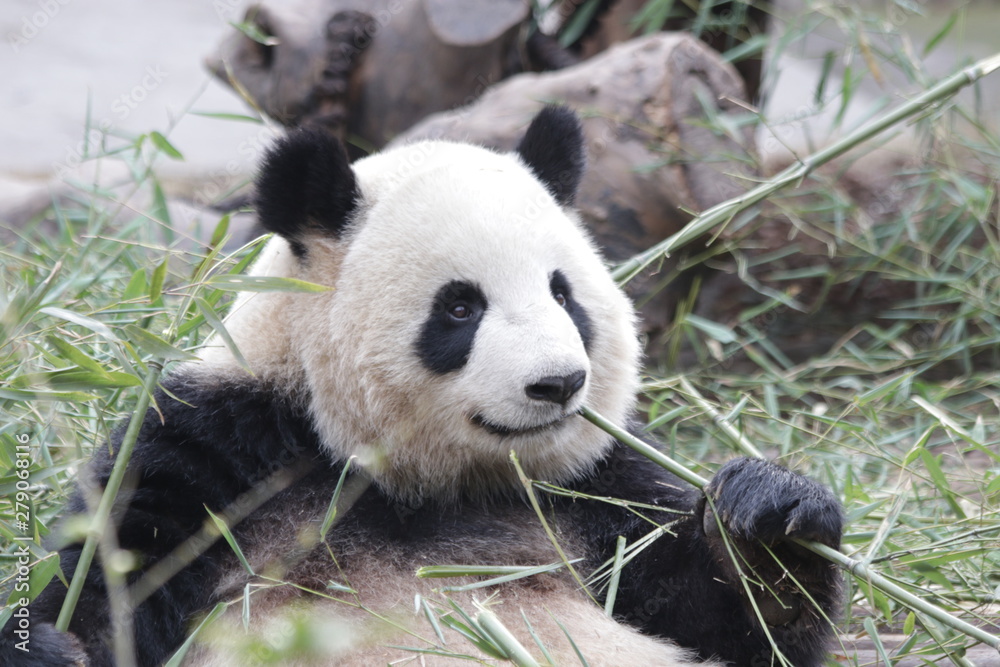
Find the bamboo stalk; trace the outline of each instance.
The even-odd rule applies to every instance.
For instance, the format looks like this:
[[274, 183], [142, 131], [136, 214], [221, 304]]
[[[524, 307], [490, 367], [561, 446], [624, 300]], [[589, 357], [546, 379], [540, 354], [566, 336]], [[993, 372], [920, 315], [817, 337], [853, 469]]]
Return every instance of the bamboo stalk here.
[[[1000, 638], [959, 618], [911, 593], [869, 568], [864, 564], [822, 544], [795, 539], [797, 543], [836, 564], [861, 581], [869, 584], [914, 610], [922, 613], [953, 629], [1000, 651]], [[585, 407], [581, 409], [582, 416], [626, 445], [655, 462], [682, 479], [702, 490], [709, 481], [637, 438], [592, 410]]]
[[539, 667], [539, 664], [524, 647], [493, 613], [485, 609], [481, 609], [476, 619], [485, 632], [499, 645], [504, 649], [512, 662], [518, 667]]
[[162, 366], [159, 362], [151, 361], [147, 364], [149, 369], [129, 425], [124, 436], [108, 481], [92, 520], [81, 553], [55, 626], [58, 630], [67, 631], [101, 537], [107, 528], [113, 505], [120, 488], [151, 399], [152, 394], [162, 371]]
[[736, 215], [785, 187], [799, 183], [812, 171], [898, 123], [923, 111], [931, 105], [949, 98], [963, 88], [1000, 68], [1000, 52], [953, 74], [890, 113], [856, 130], [825, 148], [797, 162], [765, 182], [739, 196], [712, 207], [697, 216], [678, 232], [657, 244], [623, 262], [612, 271], [613, 278], [620, 283], [626, 283], [654, 263], [713, 229], [718, 225], [729, 221]]
[[1000, 638], [959, 618], [911, 593], [868, 567], [863, 563], [822, 544], [795, 539], [795, 542], [835, 563], [863, 582], [868, 583], [907, 606], [932, 618], [995, 649], [1000, 651]]

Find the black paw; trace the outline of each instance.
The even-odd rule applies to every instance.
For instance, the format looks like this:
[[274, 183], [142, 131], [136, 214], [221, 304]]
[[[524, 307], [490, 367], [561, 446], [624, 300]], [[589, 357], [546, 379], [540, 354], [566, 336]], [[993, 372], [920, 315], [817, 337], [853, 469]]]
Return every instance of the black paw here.
[[719, 531], [715, 521], [718, 515], [730, 535], [748, 541], [759, 540], [770, 543], [793, 537], [820, 542], [834, 548], [839, 547], [844, 521], [841, 506], [828, 488], [778, 465], [763, 460], [746, 458], [729, 461], [714, 477], [704, 490], [716, 512], [706, 510], [704, 514], [704, 529], [711, 536]]
[[[45, 623], [33, 623], [24, 635], [18, 636], [12, 627], [6, 627], [0, 637], [0, 663], [6, 667], [84, 667], [89, 664], [86, 654], [79, 640], [72, 634], [58, 631], [53, 625]], [[14, 618], [11, 623], [17, 623]]]

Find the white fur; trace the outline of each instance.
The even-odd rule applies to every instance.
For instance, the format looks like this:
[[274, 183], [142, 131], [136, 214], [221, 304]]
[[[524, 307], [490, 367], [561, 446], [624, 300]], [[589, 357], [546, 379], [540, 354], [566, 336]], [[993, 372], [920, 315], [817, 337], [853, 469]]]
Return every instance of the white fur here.
[[[562, 209], [515, 156], [448, 142], [422, 142], [363, 159], [354, 165], [364, 199], [345, 239], [308, 238], [308, 260], [302, 267], [282, 239], [274, 239], [254, 268], [256, 274], [293, 276], [335, 288], [326, 294], [260, 294], [239, 300], [227, 323], [254, 372], [304, 390], [324, 442], [337, 457], [356, 455], [381, 487], [403, 498], [448, 497], [458, 493], [490, 493], [519, 485], [508, 455], [513, 449], [530, 477], [564, 483], [594, 463], [609, 447], [610, 437], [572, 413], [585, 404], [614, 420], [622, 420], [632, 408], [637, 385], [638, 348], [631, 305], [610, 278], [595, 247], [575, 215]], [[464, 369], [438, 376], [423, 367], [414, 347], [438, 289], [452, 280], [472, 281], [484, 291], [489, 305], [478, 330], [472, 354]], [[585, 369], [588, 382], [565, 408], [527, 398], [523, 387], [545, 376], [565, 374]], [[589, 357], [568, 314], [552, 299], [548, 282], [554, 270], [561, 270], [593, 323], [594, 338]], [[509, 437], [491, 434], [469, 420], [475, 414], [509, 428], [524, 429], [561, 420], [556, 427]], [[215, 342], [213, 351], [203, 355], [212, 365], [233, 363]]]

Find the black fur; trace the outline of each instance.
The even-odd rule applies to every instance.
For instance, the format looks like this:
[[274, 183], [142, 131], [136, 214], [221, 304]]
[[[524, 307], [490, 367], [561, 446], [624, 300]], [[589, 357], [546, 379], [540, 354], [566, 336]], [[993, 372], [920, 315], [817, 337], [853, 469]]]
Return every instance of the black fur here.
[[256, 207], [260, 223], [266, 230], [279, 234], [288, 240], [293, 251], [301, 258], [308, 254], [305, 242], [310, 233], [318, 233], [338, 238], [350, 221], [361, 196], [345, 151], [341, 143], [325, 131], [317, 129], [298, 129], [279, 140], [265, 155], [256, 184]]
[[574, 323], [584, 345], [585, 350], [589, 353], [593, 339], [593, 327], [589, 316], [583, 306], [574, 299], [571, 286], [562, 271], [556, 270], [550, 280], [550, 290], [554, 298], [560, 294], [565, 298], [565, 309]]
[[585, 166], [585, 153], [584, 142], [580, 121], [574, 113], [565, 107], [548, 106], [536, 115], [516, 149], [524, 162], [546, 187], [561, 206], [567, 207], [573, 204], [582, 178]]
[[[183, 377], [173, 377], [163, 385], [186, 405], [160, 391], [155, 396], [164, 420], [151, 408], [144, 420], [130, 464], [126, 486], [134, 487], [127, 507], [115, 507], [120, 547], [138, 553], [143, 568], [128, 578], [133, 584], [147, 568], [172, 554], [179, 545], [201, 528], [207, 517], [205, 506], [217, 513], [280, 470], [290, 469], [300, 460], [318, 458], [318, 443], [312, 428], [287, 397], [260, 386], [206, 388]], [[219, 578], [220, 568], [231, 560], [228, 548], [218, 542], [146, 600], [133, 614], [139, 665], [159, 665], [182, 643], [192, 620], [212, 602], [210, 595]], [[10, 623], [0, 634], [0, 664], [8, 666], [65, 665], [74, 664], [68, 635], [59, 641], [52, 625], [59, 613], [67, 589], [55, 579], [31, 604], [31, 654], [14, 649]], [[90, 655], [89, 667], [113, 665], [110, 649], [111, 622], [101, 568], [96, 562], [91, 568], [69, 629]], [[103, 488], [112, 469], [113, 457], [106, 448], [99, 449], [86, 474]], [[72, 544], [60, 550], [61, 568], [71, 577], [83, 545]], [[80, 493], [75, 494], [67, 508], [67, 515], [86, 512]], [[116, 452], [127, 425], [122, 425], [111, 439]]]
[[[717, 529], [716, 515], [729, 527], [733, 544], [755, 568], [754, 576], [775, 589], [783, 604], [774, 603], [772, 594], [754, 587], [752, 594], [770, 622], [770, 632], [793, 665], [819, 665], [831, 629], [755, 540], [764, 539], [827, 615], [833, 615], [840, 589], [835, 567], [783, 540], [786, 531], [837, 545], [842, 521], [839, 505], [824, 487], [772, 464], [741, 459], [726, 465], [709, 488], [716, 513], [708, 510], [700, 494], [633, 451], [618, 444], [596, 470], [572, 486], [576, 491], [661, 506], [665, 511], [642, 510], [649, 520], [615, 504], [552, 495], [548, 497], [549, 515], [561, 533], [586, 546], [587, 569], [592, 570], [612, 556], [618, 535], [633, 543], [661, 523], [670, 529], [628, 564], [621, 577], [615, 615], [647, 633], [668, 637], [706, 657], [719, 657], [739, 665], [772, 664], [772, 651]], [[200, 528], [206, 518], [203, 505], [218, 512], [279, 471], [301, 476], [261, 508], [265, 522], [295, 514], [309, 520], [305, 507], [325, 508], [341, 471], [341, 463], [325, 460], [310, 422], [295, 400], [252, 379], [203, 385], [179, 375], [164, 381], [164, 388], [189, 405], [157, 392], [164, 423], [152, 409], [145, 420], [129, 470], [135, 489], [128, 506], [117, 508], [119, 544], [142, 555], [140, 569], [129, 578], [133, 582]], [[355, 553], [361, 544], [395, 551], [413, 562], [423, 562], [439, 541], [491, 540], [498, 545], [509, 543], [532, 514], [524, 503], [507, 498], [443, 506], [430, 501], [417, 508], [402, 508], [372, 484], [336, 525], [327, 543], [334, 553]], [[0, 633], [0, 665], [52, 667], [72, 664], [83, 646], [93, 667], [111, 666], [110, 641], [112, 630], [101, 569], [94, 564], [71, 626], [72, 635], [57, 634], [52, 628], [66, 590], [56, 579], [31, 605], [32, 652], [28, 657], [14, 649], [10, 625]], [[218, 601], [210, 595], [222, 571], [239, 567], [225, 545], [219, 541], [135, 610], [135, 640], [140, 665], [160, 665], [179, 645], [196, 618]], [[103, 448], [90, 466], [97, 480], [106, 480], [112, 460]], [[80, 546], [69, 545], [61, 553], [64, 570], [72, 572]], [[237, 540], [244, 538], [258, 513], [235, 529]], [[69, 509], [83, 510], [78, 496]]]
[[[467, 362], [472, 350], [477, 330], [488, 305], [485, 297], [480, 289], [472, 284], [460, 281], [451, 281], [440, 288], [433, 301], [431, 311], [424, 323], [416, 345], [417, 354], [426, 368], [437, 374], [444, 374], [461, 369]], [[455, 308], [465, 309], [465, 317], [455, 317]]]

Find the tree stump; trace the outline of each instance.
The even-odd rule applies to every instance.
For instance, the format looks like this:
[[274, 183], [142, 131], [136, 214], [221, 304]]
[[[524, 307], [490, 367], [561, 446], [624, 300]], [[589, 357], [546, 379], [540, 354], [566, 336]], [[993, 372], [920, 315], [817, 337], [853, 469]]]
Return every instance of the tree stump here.
[[530, 15], [530, 6], [520, 0], [467, 0], [459, 6], [446, 0], [383, 0], [373, 3], [362, 0], [299, 0], [293, 3], [273, 2], [251, 5], [244, 20], [269, 39], [255, 40], [241, 32], [233, 33], [205, 63], [222, 81], [245, 92], [262, 111], [287, 126], [320, 125], [354, 147], [355, 157], [377, 149], [428, 114], [473, 102], [487, 87], [525, 68], [520, 33]]

